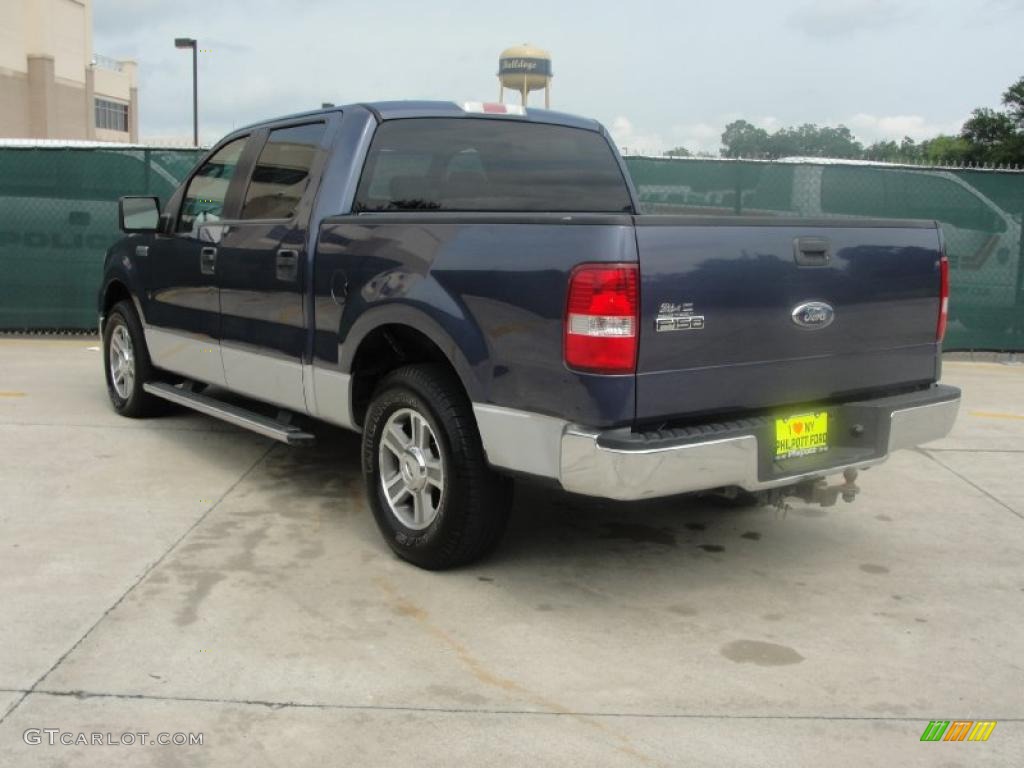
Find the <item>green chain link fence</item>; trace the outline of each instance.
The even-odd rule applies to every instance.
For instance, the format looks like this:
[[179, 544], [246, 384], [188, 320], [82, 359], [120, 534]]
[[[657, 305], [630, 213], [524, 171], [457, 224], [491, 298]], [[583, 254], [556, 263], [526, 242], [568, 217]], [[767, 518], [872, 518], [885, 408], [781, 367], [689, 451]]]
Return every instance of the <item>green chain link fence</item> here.
[[[951, 262], [952, 298], [946, 349], [1024, 350], [1024, 274], [1020, 268], [1024, 253], [1021, 234], [1024, 211], [1024, 173], [819, 162], [774, 162], [630, 157], [626, 160], [646, 213], [831, 217], [934, 218], [942, 223]], [[197, 149], [0, 147], [0, 314], [0, 329], [91, 329], [96, 321], [95, 300], [105, 251], [117, 238], [116, 199], [125, 194], [158, 195], [164, 203], [198, 158]]]
[[106, 249], [119, 237], [117, 222], [117, 199], [122, 195], [158, 195], [164, 203], [197, 160], [199, 152], [193, 149], [124, 148], [59, 148], [41, 147], [0, 147], [0, 287], [0, 329], [90, 329], [96, 327], [96, 301]]
[[645, 213], [766, 216], [793, 215], [820, 218], [872, 217], [877, 218], [912, 218], [938, 220], [943, 228], [951, 267], [950, 323], [944, 347], [948, 350], [1024, 350], [1024, 295], [1021, 264], [1024, 253], [1021, 236], [1024, 213], [1024, 173], [980, 170], [893, 166], [847, 162], [777, 162], [627, 157], [627, 162]]

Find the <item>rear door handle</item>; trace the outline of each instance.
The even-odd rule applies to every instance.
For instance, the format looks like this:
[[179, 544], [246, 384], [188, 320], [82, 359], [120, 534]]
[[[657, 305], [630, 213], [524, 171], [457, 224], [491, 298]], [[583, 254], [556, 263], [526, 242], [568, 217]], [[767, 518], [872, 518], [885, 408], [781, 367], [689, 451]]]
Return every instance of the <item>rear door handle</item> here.
[[298, 251], [291, 249], [282, 249], [277, 252], [276, 261], [276, 276], [278, 280], [287, 281], [292, 281], [296, 280], [298, 271]]
[[217, 253], [217, 247], [203, 246], [200, 252], [200, 268], [202, 274], [211, 275], [215, 273]]

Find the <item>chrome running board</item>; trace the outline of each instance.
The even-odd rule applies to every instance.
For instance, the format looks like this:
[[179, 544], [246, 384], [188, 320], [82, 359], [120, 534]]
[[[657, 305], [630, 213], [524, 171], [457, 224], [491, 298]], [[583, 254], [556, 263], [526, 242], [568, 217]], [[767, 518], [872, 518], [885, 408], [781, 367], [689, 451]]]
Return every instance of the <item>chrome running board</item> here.
[[311, 445], [315, 440], [314, 435], [299, 428], [232, 404], [226, 403], [181, 387], [159, 382], [150, 382], [143, 385], [144, 390], [152, 395], [290, 445], [303, 446]]

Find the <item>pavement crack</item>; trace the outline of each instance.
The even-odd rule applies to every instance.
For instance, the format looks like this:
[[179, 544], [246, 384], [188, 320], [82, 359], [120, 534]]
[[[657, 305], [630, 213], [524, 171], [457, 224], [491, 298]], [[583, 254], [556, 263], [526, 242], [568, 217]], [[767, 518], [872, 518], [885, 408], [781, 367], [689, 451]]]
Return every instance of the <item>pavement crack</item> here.
[[934, 462], [948, 471], [961, 480], [969, 485], [989, 499], [1024, 521], [1024, 515], [1017, 511], [987, 490], [965, 476], [942, 461], [937, 457], [931, 454], [928, 449], [921, 448], [917, 448], [916, 451], [924, 455]]
[[392, 607], [402, 615], [415, 621], [430, 635], [454, 652], [459, 660], [482, 684], [497, 688], [506, 694], [517, 695], [535, 706], [552, 714], [570, 716], [581, 724], [601, 732], [612, 740], [612, 747], [623, 754], [649, 766], [662, 765], [638, 750], [629, 736], [611, 728], [595, 719], [579, 713], [573, 713], [565, 706], [521, 684], [490, 669], [463, 644], [443, 628], [433, 622], [427, 611], [400, 593], [393, 583], [385, 575], [374, 579], [379, 588], [383, 591]]
[[993, 449], [973, 448], [926, 448], [921, 450], [931, 453], [1012, 453], [1024, 453], [1024, 449], [992, 448]]
[[[445, 707], [432, 707], [409, 705], [363, 704], [281, 701], [223, 697], [210, 697], [179, 695], [159, 695], [75, 690], [0, 688], [0, 692], [83, 700], [98, 698], [138, 701], [171, 702], [262, 707], [275, 710], [290, 709], [336, 710], [351, 711], [501, 716], [546, 717], [562, 717], [598, 719], [704, 720], [772, 721], [885, 722], [916, 722], [934, 719], [933, 713], [928, 712], [917, 715], [783, 714], [734, 714], [728, 713], [592, 711], [497, 708]], [[994, 715], [989, 718], [1004, 723], [1024, 723], [1024, 716], [1012, 717]]]
[[119, 606], [136, 587], [178, 547], [222, 502], [244, 480], [262, 463], [276, 446], [273, 442], [217, 499], [214, 503], [187, 528], [157, 559], [147, 566], [139, 577], [100, 616], [73, 645], [58, 658], [29, 688], [24, 690], [19, 698], [0, 717], [0, 725], [13, 713], [30, 694], [34, 693], [41, 683], [59, 667], [69, 655], [75, 651], [93, 632], [106, 617]]

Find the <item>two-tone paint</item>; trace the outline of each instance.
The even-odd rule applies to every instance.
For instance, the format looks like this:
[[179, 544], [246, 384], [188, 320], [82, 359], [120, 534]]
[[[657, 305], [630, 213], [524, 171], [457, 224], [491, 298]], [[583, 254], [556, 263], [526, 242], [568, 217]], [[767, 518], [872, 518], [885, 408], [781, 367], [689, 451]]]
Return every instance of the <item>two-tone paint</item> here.
[[[430, 340], [454, 369], [474, 406], [489, 460], [496, 466], [557, 478], [565, 471], [561, 442], [569, 424], [593, 436], [604, 430], [639, 430], [722, 414], [747, 413], [807, 402], [826, 402], [919, 390], [938, 380], [940, 347], [935, 338], [941, 234], [933, 222], [916, 222], [670, 217], [622, 214], [368, 213], [353, 213], [354, 196], [374, 132], [381, 121], [430, 117], [527, 120], [605, 133], [596, 121], [531, 109], [523, 116], [467, 114], [451, 103], [397, 102], [322, 110], [248, 127], [227, 135], [207, 156], [240, 137], [247, 141], [225, 201], [224, 219], [204, 227], [199, 240], [173, 234], [186, 184], [164, 206], [159, 233], [130, 235], [109, 250], [100, 297], [101, 316], [116, 300], [130, 296], [136, 304], [156, 366], [353, 429], [361, 427], [353, 412], [352, 379], [360, 347], [381, 326], [402, 326]], [[568, 276], [582, 262], [638, 263], [641, 275], [639, 352], [636, 375], [598, 375], [569, 370], [562, 358]], [[238, 219], [245, 185], [270, 130], [312, 122], [326, 126], [308, 189], [294, 216], [286, 220]], [[704, 320], [700, 331], [658, 333], [658, 315], [664, 305], [690, 305]], [[810, 333], [792, 323], [793, 306], [819, 300], [834, 308], [834, 323]], [[282, 249], [296, 253], [295, 269], [283, 277], [277, 259]], [[203, 249], [216, 249], [216, 268], [208, 270]], [[616, 155], [635, 208], [637, 199], [621, 159]]]

